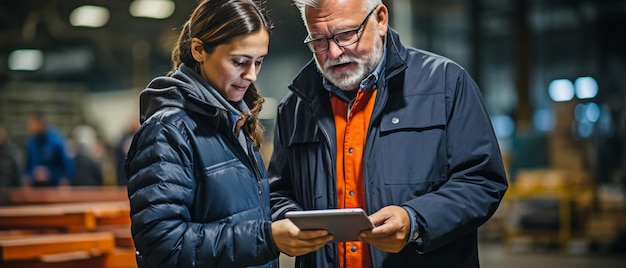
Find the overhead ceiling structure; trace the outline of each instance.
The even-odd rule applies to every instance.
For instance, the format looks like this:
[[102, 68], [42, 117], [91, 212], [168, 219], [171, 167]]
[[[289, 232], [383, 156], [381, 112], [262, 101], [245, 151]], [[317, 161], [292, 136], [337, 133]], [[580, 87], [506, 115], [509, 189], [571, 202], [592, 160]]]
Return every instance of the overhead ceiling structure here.
[[[16, 81], [65, 83], [72, 82], [83, 84], [91, 91], [99, 91], [142, 87], [153, 77], [166, 73], [170, 68], [170, 51], [177, 39], [179, 29], [192, 12], [198, 0], [53, 0], [49, 1], [35, 0], [1, 0], [0, 5], [0, 85]], [[272, 51], [287, 51], [302, 44], [300, 38], [293, 39], [294, 30], [304, 38], [304, 29], [300, 21], [299, 13], [290, 0], [284, 1], [266, 1], [266, 6], [276, 26], [270, 45]], [[10, 70], [11, 66], [19, 70]]]
[[[91, 90], [118, 88], [134, 87], [133, 78], [139, 76], [145, 80], [154, 75], [150, 72], [166, 72], [169, 68], [169, 52], [177, 37], [177, 30], [188, 17], [196, 2], [192, 1], [156, 0], [63, 0], [51, 1], [29, 0], [2, 0], [0, 4], [0, 84], [11, 81], [48, 82], [74, 82], [87, 84]], [[34, 67], [29, 65], [30, 61], [34, 61]], [[148, 64], [157, 68], [146, 68]]]

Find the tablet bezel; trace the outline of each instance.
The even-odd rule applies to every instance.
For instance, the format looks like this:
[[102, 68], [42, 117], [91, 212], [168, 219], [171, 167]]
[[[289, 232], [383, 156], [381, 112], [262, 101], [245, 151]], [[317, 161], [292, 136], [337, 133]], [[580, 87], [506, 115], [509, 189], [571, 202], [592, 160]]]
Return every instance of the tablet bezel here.
[[328, 209], [318, 210], [296, 211], [289, 211], [284, 215], [302, 230], [326, 230], [334, 236], [333, 242], [337, 242], [358, 241], [358, 235], [361, 231], [374, 228], [374, 226], [369, 220], [364, 210], [360, 208], [348, 208], [344, 209]]

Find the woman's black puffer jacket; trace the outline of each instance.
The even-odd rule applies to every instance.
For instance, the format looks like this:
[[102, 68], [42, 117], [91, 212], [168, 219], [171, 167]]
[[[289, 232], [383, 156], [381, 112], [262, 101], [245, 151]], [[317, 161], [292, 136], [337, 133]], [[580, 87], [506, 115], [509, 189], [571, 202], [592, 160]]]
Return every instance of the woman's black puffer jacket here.
[[132, 234], [137, 251], [137, 260], [139, 267], [243, 267], [259, 265], [266, 267], [278, 267], [278, 252], [272, 239], [269, 203], [269, 187], [260, 153], [247, 140], [246, 151], [233, 133], [231, 120], [224, 115], [234, 115], [211, 95], [201, 90], [213, 90], [192, 70], [183, 66], [170, 77], [155, 78], [141, 94], [140, 103], [142, 125], [135, 136], [127, 157], [125, 169], [129, 179], [128, 190], [131, 208]]

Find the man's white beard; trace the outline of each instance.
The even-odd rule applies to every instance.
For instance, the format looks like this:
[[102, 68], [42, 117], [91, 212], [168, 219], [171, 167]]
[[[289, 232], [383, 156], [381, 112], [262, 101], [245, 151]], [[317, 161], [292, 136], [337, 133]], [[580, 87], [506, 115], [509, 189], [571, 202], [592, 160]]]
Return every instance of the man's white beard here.
[[[334, 60], [330, 60], [325, 63], [326, 67], [322, 69], [316, 57], [315, 59], [316, 64], [321, 73], [335, 86], [343, 91], [351, 91], [359, 88], [361, 81], [367, 77], [377, 66], [383, 54], [383, 42], [382, 38], [376, 38], [372, 52], [363, 59], [359, 59], [345, 54]], [[335, 72], [329, 71], [330, 66], [349, 62], [356, 62], [356, 68], [345, 72]]]

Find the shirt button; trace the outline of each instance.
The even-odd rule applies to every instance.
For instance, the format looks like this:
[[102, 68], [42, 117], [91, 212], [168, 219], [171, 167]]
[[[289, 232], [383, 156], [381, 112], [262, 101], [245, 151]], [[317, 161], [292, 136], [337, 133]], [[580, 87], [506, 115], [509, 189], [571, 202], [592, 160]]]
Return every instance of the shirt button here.
[[353, 196], [354, 194], [354, 190], [350, 190], [349, 192], [349, 196]]
[[393, 117], [391, 120], [392, 124], [398, 124], [400, 121], [400, 119], [396, 117]]
[[348, 151], [349, 153], [353, 153], [354, 151], [354, 149], [353, 148], [349, 148]]
[[357, 246], [352, 246], [350, 250], [352, 251], [350, 252], [356, 252], [357, 250]]

